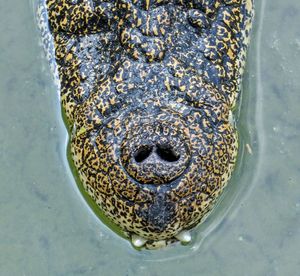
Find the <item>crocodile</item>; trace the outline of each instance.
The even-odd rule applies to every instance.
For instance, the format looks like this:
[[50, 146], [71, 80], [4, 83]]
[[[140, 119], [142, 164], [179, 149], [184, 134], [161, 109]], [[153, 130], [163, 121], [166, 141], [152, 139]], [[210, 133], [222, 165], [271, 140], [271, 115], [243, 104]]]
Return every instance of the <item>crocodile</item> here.
[[238, 132], [236, 127], [234, 110], [239, 98], [254, 11], [252, 0], [42, 0], [38, 8], [41, 35], [48, 59], [59, 88], [62, 108], [70, 131], [70, 152], [82, 186], [92, 200], [109, 219], [124, 231], [135, 247], [160, 248], [176, 241], [186, 243], [191, 241], [190, 229], [203, 222], [212, 209], [234, 171], [238, 150]]

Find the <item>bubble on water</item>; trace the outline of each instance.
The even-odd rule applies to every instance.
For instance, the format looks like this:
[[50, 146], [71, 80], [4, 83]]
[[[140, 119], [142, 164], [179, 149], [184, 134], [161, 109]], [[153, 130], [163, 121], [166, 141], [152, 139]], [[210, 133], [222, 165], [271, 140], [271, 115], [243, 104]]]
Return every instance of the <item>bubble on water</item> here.
[[273, 129], [274, 132], [277, 133], [279, 132], [279, 127], [278, 126], [274, 126]]

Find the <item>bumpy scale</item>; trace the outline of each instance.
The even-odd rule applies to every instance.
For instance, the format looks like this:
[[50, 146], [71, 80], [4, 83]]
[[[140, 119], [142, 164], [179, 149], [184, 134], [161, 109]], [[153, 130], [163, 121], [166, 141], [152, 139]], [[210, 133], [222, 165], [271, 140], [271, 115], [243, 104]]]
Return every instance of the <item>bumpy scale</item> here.
[[153, 248], [165, 245], [177, 239], [189, 242], [190, 236], [187, 231], [199, 223], [211, 209], [231, 176], [237, 156], [238, 142], [237, 132], [232, 120], [232, 112], [239, 94], [253, 14], [253, 0], [56, 0], [47, 0], [39, 5], [40, 25], [43, 40], [51, 65], [60, 85], [61, 100], [71, 131], [70, 143], [72, 156], [84, 188], [109, 218], [131, 236], [135, 245]]

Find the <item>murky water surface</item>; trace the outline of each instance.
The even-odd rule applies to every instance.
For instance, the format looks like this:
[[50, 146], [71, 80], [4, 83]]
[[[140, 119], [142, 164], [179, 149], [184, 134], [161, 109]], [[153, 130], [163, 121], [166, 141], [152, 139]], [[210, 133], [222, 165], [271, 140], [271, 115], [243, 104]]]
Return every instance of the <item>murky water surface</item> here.
[[158, 251], [135, 251], [126, 240], [118, 236], [97, 219], [80, 195], [66, 159], [67, 132], [61, 118], [59, 101], [47, 63], [43, 56], [35, 23], [32, 3], [28, 0], [0, 0], [0, 207], [0, 275], [174, 275], [298, 275], [300, 270], [300, 184], [300, 35], [300, 2], [296, 0], [278, 0], [256, 1], [257, 14], [244, 84], [242, 104], [238, 123], [241, 135], [241, 151], [237, 170], [221, 201], [207, 221], [193, 232], [194, 242], [188, 246], [177, 246]]

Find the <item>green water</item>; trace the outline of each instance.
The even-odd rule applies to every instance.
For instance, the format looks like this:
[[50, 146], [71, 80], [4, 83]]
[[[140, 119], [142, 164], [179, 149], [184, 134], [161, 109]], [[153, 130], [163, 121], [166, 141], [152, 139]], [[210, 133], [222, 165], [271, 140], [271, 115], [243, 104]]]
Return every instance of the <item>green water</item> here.
[[[28, 0], [0, 0], [0, 219], [0, 275], [123, 275], [205, 275], [300, 275], [300, 156], [300, 2], [296, 0], [276, 0], [256, 1], [257, 14], [244, 84], [243, 98], [239, 123], [242, 139], [239, 166], [220, 203], [207, 221], [193, 232], [193, 243], [188, 246], [177, 246], [158, 251], [135, 251], [126, 240], [119, 237], [96, 218], [80, 195], [66, 159], [67, 132], [61, 118], [59, 100], [52, 80], [50, 71], [40, 46], [34, 16], [33, 4]], [[245, 148], [247, 143], [252, 147], [252, 156]]]

